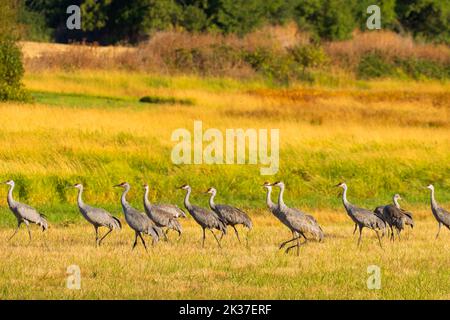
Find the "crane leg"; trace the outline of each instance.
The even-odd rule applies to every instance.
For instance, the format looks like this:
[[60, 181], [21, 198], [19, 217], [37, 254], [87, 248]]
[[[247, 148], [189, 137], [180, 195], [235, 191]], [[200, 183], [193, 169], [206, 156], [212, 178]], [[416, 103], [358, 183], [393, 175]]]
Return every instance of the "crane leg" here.
[[301, 235], [295, 235], [293, 232], [293, 238], [286, 241], [280, 244], [279, 249], [281, 249], [287, 244], [298, 239], [298, 237], [299, 239]]
[[390, 240], [392, 241], [396, 240], [395, 239], [393, 228], [394, 227], [390, 226], [390, 232], [391, 230], [390, 236]]
[[300, 235], [296, 238], [297, 242], [297, 243], [287, 248], [285, 251], [286, 254], [289, 253], [290, 250], [296, 247], [297, 247], [297, 257], [299, 254], [299, 250], [300, 246], [306, 244], [307, 240], [305, 236], [303, 235], [302, 235], [305, 241], [302, 243], [299, 241], [300, 237]]
[[239, 242], [240, 244], [241, 242], [241, 241], [237, 230], [235, 226], [234, 225], [232, 226], [234, 230], [236, 235]]
[[135, 234], [135, 238], [134, 243], [132, 247], [132, 250], [134, 250], [134, 248], [135, 248], [137, 244], [138, 233], [136, 230]]
[[383, 248], [382, 245], [380, 237], [378, 230], [374, 230], [376, 233], [379, 243], [380, 247]]
[[363, 227], [360, 226], [359, 229], [359, 235], [358, 244], [357, 244], [359, 248], [361, 241], [362, 235], [362, 231]]
[[215, 239], [218, 244], [219, 248], [222, 248], [219, 240], [214, 232], [210, 229], [210, 230], [213, 235]]
[[140, 238], [143, 245], [146, 251], [148, 251], [147, 248], [146, 244], [143, 238], [141, 233], [138, 233], [139, 238]]
[[9, 241], [16, 235], [19, 230], [21, 223], [22, 222], [19, 222], [15, 230], [12, 235], [8, 238], [8, 242]]
[[291, 241], [295, 241], [293, 240], [291, 240], [297, 237], [297, 233], [291, 230], [292, 237], [293, 238], [289, 240], [285, 242], [283, 242], [279, 245], [279, 249], [282, 249], [285, 245]]
[[205, 239], [206, 237], [205, 232], [205, 228], [202, 229], [203, 231], [202, 246], [203, 249], [204, 247]]
[[169, 242], [167, 234], [169, 230], [168, 228], [165, 232], [163, 230], [164, 241]]
[[95, 235], [96, 247], [100, 246], [99, 245], [98, 240], [99, 237], [98, 232], [98, 227], [94, 226], [95, 231]]
[[247, 232], [246, 237], [246, 245], [248, 248], [249, 242], [249, 237], [251, 229], [250, 228]]
[[99, 240], [98, 245], [100, 246], [103, 239], [104, 239], [111, 233], [113, 229], [109, 229], [109, 231]]
[[357, 228], [357, 224], [355, 223], [354, 231], [353, 232], [353, 236], [356, 232]]
[[441, 229], [442, 223], [439, 223], [438, 227], [438, 231], [436, 236], [435, 239], [437, 239], [439, 235]]
[[31, 242], [32, 238], [31, 233], [29, 226], [28, 222], [27, 224], [26, 222], [25, 224], [27, 228], [29, 238], [29, 242]]

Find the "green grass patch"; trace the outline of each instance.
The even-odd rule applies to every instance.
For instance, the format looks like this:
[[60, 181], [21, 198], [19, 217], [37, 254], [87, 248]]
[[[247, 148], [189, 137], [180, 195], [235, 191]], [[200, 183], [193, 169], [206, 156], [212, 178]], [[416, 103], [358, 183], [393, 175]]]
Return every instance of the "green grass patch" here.
[[142, 106], [142, 104], [130, 98], [123, 98], [99, 96], [94, 96], [85, 94], [71, 93], [40, 92], [33, 91], [31, 94], [36, 103], [54, 106], [59, 106], [83, 108], [117, 108], [135, 106]]

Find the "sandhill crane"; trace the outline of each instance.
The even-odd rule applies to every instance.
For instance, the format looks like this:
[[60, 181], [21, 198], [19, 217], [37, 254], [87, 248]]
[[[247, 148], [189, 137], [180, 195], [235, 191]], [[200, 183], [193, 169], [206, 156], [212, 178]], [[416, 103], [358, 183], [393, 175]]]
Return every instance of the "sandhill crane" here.
[[[278, 206], [274, 203], [272, 202], [271, 197], [272, 190], [272, 186], [273, 185], [268, 182], [264, 182], [263, 187], [267, 190], [266, 195], [266, 204], [272, 213], [278, 220], [284, 224], [286, 224], [285, 221], [286, 223], [285, 215], [281, 213], [281, 212], [277, 210]], [[291, 230], [292, 231], [292, 235], [294, 238], [297, 234], [297, 233]]]
[[401, 196], [398, 194], [393, 195], [393, 204], [382, 206], [377, 207], [374, 211], [377, 215], [377, 216], [382, 217], [385, 222], [390, 228], [391, 233], [390, 238], [393, 242], [394, 238], [394, 228], [396, 229], [399, 240], [400, 238], [400, 234], [406, 224], [412, 227], [413, 229], [414, 225], [412, 213], [406, 211], [401, 208], [397, 200], [401, 200]]
[[215, 212], [209, 210], [198, 206], [192, 205], [189, 200], [190, 195], [192, 191], [191, 187], [188, 185], [184, 185], [179, 188], [187, 191], [184, 200], [184, 204], [186, 208], [190, 214], [198, 224], [202, 227], [203, 233], [202, 243], [202, 247], [204, 247], [205, 237], [205, 229], [210, 230], [214, 237], [219, 247], [221, 248], [220, 242], [213, 230], [216, 229], [220, 231], [224, 234], [226, 234], [226, 225]]
[[209, 201], [210, 208], [218, 215], [225, 224], [231, 226], [234, 230], [237, 238], [239, 242], [241, 242], [239, 236], [236, 226], [237, 225], [241, 224], [246, 227], [250, 230], [252, 229], [252, 221], [246, 213], [239, 209], [235, 207], [229, 205], [219, 204], [214, 204], [214, 199], [218, 191], [212, 187], [207, 190], [206, 194], [207, 193], [211, 194]]
[[121, 203], [127, 224], [135, 231], [135, 238], [134, 243], [132, 248], [134, 249], [137, 244], [137, 238], [139, 237], [147, 252], [147, 247], [145, 242], [142, 236], [142, 233], [150, 235], [152, 238], [152, 244], [155, 245], [158, 241], [161, 234], [162, 236], [162, 230], [158, 227], [143, 213], [137, 210], [130, 206], [126, 199], [126, 196], [130, 189], [130, 185], [126, 182], [113, 186], [116, 187], [120, 187], [124, 188], [121, 198]]
[[31, 232], [29, 227], [29, 223], [33, 223], [36, 224], [42, 228], [42, 232], [48, 229], [48, 223], [45, 216], [37, 211], [37, 210], [27, 205], [18, 202], [13, 199], [13, 190], [15, 186], [15, 182], [13, 180], [9, 180], [3, 183], [9, 185], [9, 190], [7, 196], [7, 202], [10, 209], [16, 217], [18, 223], [16, 228], [14, 232], [10, 237], [8, 241], [14, 237], [18, 231], [22, 223], [26, 225], [28, 233], [29, 239], [31, 242]]
[[[78, 195], [77, 202], [79, 210], [85, 219], [94, 226], [95, 232], [96, 242], [96, 246], [100, 246], [102, 241], [115, 229], [119, 230], [122, 228], [120, 220], [113, 216], [108, 212], [101, 208], [92, 207], [84, 203], [82, 199], [82, 195], [84, 188], [82, 184], [78, 183], [73, 186], [74, 188], [78, 189]], [[104, 236], [99, 239], [99, 233], [98, 229], [101, 227], [105, 227], [109, 229], [109, 230]]]
[[378, 216], [373, 212], [369, 210], [357, 207], [347, 201], [347, 195], [346, 197], [348, 186], [343, 182], [336, 185], [336, 187], [340, 187], [343, 188], [342, 200], [347, 213], [353, 221], [359, 228], [359, 232], [358, 247], [361, 243], [362, 231], [364, 227], [371, 229], [375, 231], [379, 242], [380, 247], [382, 247], [380, 236], [378, 230], [381, 230], [384, 237], [385, 227], [386, 229], [386, 224], [382, 218]]
[[[271, 184], [280, 188], [278, 203], [276, 210], [278, 215], [281, 217], [281, 221], [294, 233], [293, 238], [284, 242], [280, 246], [280, 250], [287, 244], [296, 240], [296, 244], [291, 246], [286, 249], [287, 254], [292, 248], [297, 247], [297, 255], [299, 255], [299, 246], [307, 243], [308, 239], [305, 234], [311, 234], [316, 240], [322, 241], [324, 236], [323, 230], [317, 222], [315, 218], [310, 215], [308, 215], [297, 209], [290, 208], [284, 203], [283, 196], [285, 188], [285, 184], [282, 181]], [[300, 243], [299, 238], [304, 237], [304, 242]]]
[[[178, 232], [179, 237], [181, 237], [182, 229], [181, 225], [178, 221], [174, 216], [173, 212], [164, 210], [171, 206], [167, 205], [163, 207], [156, 205], [152, 205], [148, 199], [149, 187], [147, 184], [144, 184], [144, 205], [145, 211], [147, 215], [158, 227], [163, 228], [167, 228], [167, 232], [170, 229], [174, 230]], [[167, 233], [164, 233], [165, 238]]]
[[432, 212], [434, 216], [438, 223], [438, 232], [436, 236], [436, 240], [438, 238], [442, 224], [450, 230], [450, 213], [439, 206], [435, 199], [434, 191], [435, 193], [434, 186], [431, 184], [426, 187], [431, 190], [431, 206]]

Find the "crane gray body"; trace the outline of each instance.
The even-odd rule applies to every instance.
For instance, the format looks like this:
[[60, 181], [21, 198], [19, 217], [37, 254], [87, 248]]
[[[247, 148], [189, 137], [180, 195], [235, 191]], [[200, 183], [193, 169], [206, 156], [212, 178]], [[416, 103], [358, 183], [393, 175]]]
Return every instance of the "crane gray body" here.
[[139, 237], [146, 250], [148, 249], [143, 238], [141, 234], [147, 234], [151, 236], [153, 245], [154, 245], [158, 242], [159, 238], [162, 234], [162, 230], [153, 223], [145, 214], [134, 208], [126, 201], [126, 196], [130, 189], [130, 185], [125, 182], [115, 187], [123, 187], [124, 189], [121, 198], [121, 204], [127, 224], [135, 231], [135, 238], [132, 249], [134, 249], [137, 244], [137, 238]]
[[198, 224], [202, 227], [203, 232], [202, 245], [203, 248], [206, 236], [205, 231], [206, 229], [210, 230], [214, 237], [219, 247], [221, 247], [219, 240], [213, 231], [213, 229], [219, 230], [222, 234], [226, 234], [226, 225], [216, 213], [210, 210], [191, 204], [189, 200], [190, 195], [192, 191], [191, 187], [188, 185], [184, 185], [179, 188], [187, 191], [184, 199], [184, 203], [185, 207], [190, 214], [196, 222]]
[[[77, 184], [73, 186], [78, 189], [77, 203], [79, 210], [82, 215], [88, 222], [94, 226], [96, 238], [96, 245], [100, 246], [102, 241], [114, 230], [120, 230], [122, 227], [120, 220], [112, 215], [104, 209], [90, 206], [84, 203], [82, 196], [84, 189], [82, 184]], [[109, 230], [104, 236], [99, 239], [99, 235], [98, 230], [101, 227], [105, 227], [109, 229]]]
[[152, 204], [152, 208], [154, 208], [157, 210], [163, 211], [168, 213], [173, 217], [178, 219], [179, 218], [186, 218], [186, 215], [184, 211], [176, 205], [170, 204]]
[[431, 204], [431, 208], [433, 215], [437, 221], [438, 223], [438, 232], [436, 236], [436, 240], [438, 237], [442, 226], [443, 224], [446, 228], [450, 230], [450, 213], [446, 210], [439, 206], [435, 199], [435, 194], [434, 186], [430, 184], [427, 188], [430, 189], [431, 193], [431, 198], [430, 200]]
[[407, 224], [412, 228], [414, 227], [414, 223], [412, 213], [406, 211], [401, 208], [398, 202], [401, 198], [397, 193], [393, 197], [393, 204], [382, 206], [377, 207], [374, 211], [376, 215], [382, 218], [389, 227], [391, 232], [390, 237], [393, 242], [394, 240], [394, 229], [396, 230], [398, 238], [400, 239], [400, 234]]
[[[177, 231], [180, 238], [182, 233], [182, 229], [181, 225], [175, 216], [173, 210], [164, 210], [168, 208], [174, 209], [171, 207], [167, 206], [169, 205], [161, 206], [152, 205], [149, 200], [148, 197], [149, 188], [148, 185], [144, 185], [144, 199], [143, 199], [145, 211], [147, 215], [155, 224], [157, 226], [161, 228], [167, 228], [167, 232], [170, 229]], [[165, 238], [167, 233], [164, 233]]]
[[237, 238], [240, 243], [239, 233], [236, 228], [236, 225], [242, 225], [250, 230], [252, 229], [252, 222], [248, 215], [244, 212], [238, 208], [229, 205], [219, 204], [215, 204], [214, 199], [217, 193], [216, 188], [210, 188], [207, 192], [211, 194], [209, 201], [210, 208], [214, 211], [225, 224], [231, 226], [234, 230]]
[[378, 230], [382, 230], [382, 236], [384, 236], [386, 225], [385, 221], [379, 216], [372, 211], [362, 208], [360, 208], [348, 202], [346, 195], [347, 193], [347, 186], [345, 183], [341, 183], [336, 186], [343, 188], [343, 192], [342, 197], [343, 204], [347, 213], [354, 223], [358, 226], [359, 230], [359, 234], [358, 245], [359, 246], [361, 242], [362, 232], [363, 228], [368, 228], [374, 230], [378, 238], [380, 247], [382, 247], [380, 236]]
[[37, 225], [42, 228], [42, 232], [48, 229], [48, 223], [44, 215], [38, 212], [37, 210], [30, 206], [16, 201], [13, 198], [13, 191], [15, 184], [13, 180], [9, 180], [4, 183], [9, 185], [9, 189], [7, 197], [7, 202], [10, 209], [15, 216], [17, 220], [17, 226], [13, 234], [8, 240], [10, 240], [15, 236], [23, 222], [26, 225], [30, 242], [31, 240], [31, 232], [29, 228], [29, 223], [33, 223]]

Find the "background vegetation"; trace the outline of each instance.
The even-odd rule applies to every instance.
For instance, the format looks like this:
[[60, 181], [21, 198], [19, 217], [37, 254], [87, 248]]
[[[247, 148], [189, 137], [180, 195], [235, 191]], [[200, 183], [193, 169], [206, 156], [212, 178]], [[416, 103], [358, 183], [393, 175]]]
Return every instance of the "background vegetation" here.
[[[0, 14], [13, 20], [0, 19], [0, 95], [4, 95], [0, 105], [0, 180], [16, 180], [15, 198], [37, 208], [48, 217], [50, 228], [44, 235], [33, 228], [33, 241], [29, 243], [24, 229], [11, 242], [0, 241], [0, 298], [198, 298], [269, 298], [276, 299], [321, 298], [404, 299], [449, 298], [449, 246], [447, 229], [434, 241], [437, 225], [430, 211], [428, 183], [435, 184], [438, 202], [447, 209], [450, 205], [450, 170], [449, 5], [445, 1], [381, 1], [383, 30], [363, 33], [368, 2], [339, 0], [241, 1], [175, 1], [61, 0], [23, 1], [9, 0], [0, 3]], [[255, 222], [247, 245], [238, 246], [232, 234], [225, 238], [223, 250], [217, 250], [209, 234], [205, 250], [200, 248], [201, 230], [190, 217], [181, 221], [185, 234], [180, 242], [160, 243], [146, 255], [140, 246], [131, 253], [132, 230], [126, 226], [119, 202], [119, 191], [111, 186], [126, 180], [132, 184], [129, 201], [142, 210], [142, 182], [151, 183], [150, 201], [182, 204], [183, 193], [175, 187], [185, 183], [193, 185], [192, 203], [207, 207], [206, 187], [215, 186], [218, 190], [217, 202], [234, 204], [246, 210]], [[178, 128], [192, 129], [194, 119], [203, 121], [204, 128], [280, 128], [280, 169], [276, 176], [260, 176], [260, 165], [175, 165], [170, 161], [171, 133]], [[354, 226], [342, 208], [339, 191], [333, 186], [340, 181], [347, 181], [350, 201], [367, 209], [390, 202], [394, 192], [403, 195], [402, 205], [414, 213], [415, 229], [405, 233], [402, 241], [391, 243], [385, 239], [381, 250], [374, 235], [366, 231], [360, 251], [351, 235]], [[311, 243], [301, 248], [300, 258], [277, 251], [277, 244], [291, 235], [265, 208], [262, 181], [284, 180], [287, 186], [285, 202], [313, 214], [326, 231], [325, 243]], [[76, 206], [76, 190], [68, 186], [78, 182], [85, 184], [85, 202], [106, 208], [123, 221], [124, 229], [111, 235], [100, 249], [94, 247], [94, 229], [84, 221]], [[7, 239], [17, 223], [6, 204], [7, 185], [2, 185], [0, 192], [0, 239]], [[66, 5], [79, 3], [83, 11], [83, 31], [69, 32], [65, 29]], [[367, 266], [375, 264], [382, 269], [382, 290], [367, 290]], [[73, 264], [81, 266], [82, 290], [66, 289], [67, 267]], [[20, 78], [32, 100], [24, 99]], [[73, 44], [39, 43], [33, 41], [77, 42]]]
[[[433, 240], [438, 227], [429, 208], [429, 190], [422, 188], [429, 182], [435, 183], [438, 202], [446, 208], [450, 206], [450, 94], [448, 85], [439, 81], [359, 80], [332, 87], [318, 86], [279, 88], [261, 80], [241, 81], [224, 78], [202, 78], [195, 76], [162, 76], [136, 72], [99, 70], [63, 71], [51, 70], [25, 74], [24, 83], [35, 99], [34, 103], [0, 103], [0, 182], [11, 178], [18, 182], [14, 197], [36, 207], [47, 216], [52, 226], [44, 235], [33, 226], [33, 241], [29, 244], [24, 226], [11, 242], [2, 241], [0, 245], [0, 297], [24, 299], [48, 298], [115, 299], [240, 299], [449, 299], [449, 232], [443, 229], [438, 240]], [[225, 237], [222, 250], [217, 249], [212, 236], [208, 234], [205, 249], [201, 249], [201, 230], [190, 217], [181, 221], [185, 233], [179, 243], [171, 233], [171, 243], [161, 242], [147, 254], [140, 245], [131, 252], [133, 232], [125, 223], [119, 202], [120, 192], [112, 185], [125, 180], [133, 184], [129, 199], [135, 207], [142, 209], [142, 182], [150, 182], [152, 201], [182, 204], [183, 193], [175, 187], [187, 182], [193, 186], [192, 203], [207, 207], [207, 196], [203, 193], [210, 185], [218, 188], [217, 202], [234, 204], [245, 209], [254, 221], [254, 229], [249, 235], [248, 246], [238, 244], [232, 233]], [[173, 165], [170, 161], [171, 131], [180, 127], [192, 129], [193, 120], [202, 120], [205, 128], [281, 128], [280, 172], [275, 176], [260, 177], [259, 166]], [[404, 233], [402, 241], [391, 243], [385, 238], [381, 249], [374, 234], [365, 230], [361, 249], [357, 250], [356, 237], [352, 237], [353, 224], [345, 213], [335, 184], [343, 179], [349, 184], [349, 201], [367, 208], [390, 202], [391, 195], [398, 191], [403, 197], [402, 205], [414, 213], [415, 228]], [[286, 181], [285, 202], [315, 215], [326, 232], [325, 242], [303, 245], [299, 257], [278, 252], [277, 245], [291, 235], [265, 208], [262, 181], [279, 179]], [[81, 180], [86, 186], [85, 201], [108, 209], [124, 223], [123, 231], [111, 233], [100, 249], [95, 249], [93, 228], [83, 219], [76, 206], [76, 189], [66, 187]], [[0, 188], [0, 239], [9, 238], [16, 221], [6, 205], [7, 185]], [[81, 291], [66, 288], [67, 267], [74, 264], [81, 268]], [[381, 267], [382, 290], [368, 290], [367, 284], [369, 264]], [[143, 96], [154, 97], [154, 103], [140, 103]]]
[[20, 82], [24, 72], [20, 48], [17, 46], [16, 41], [18, 38], [19, 32], [15, 27], [15, 23], [17, 20], [16, 12], [17, 7], [11, 2], [1, 2], [0, 5], [0, 101], [7, 100], [17, 100], [24, 99], [26, 95]]
[[[265, 25], [281, 25], [293, 20], [301, 30], [310, 32], [318, 38], [333, 40], [349, 39], [353, 30], [357, 28], [365, 29], [367, 15], [366, 10], [369, 5], [377, 4], [381, 7], [383, 28], [402, 33], [410, 33], [419, 38], [449, 43], [450, 4], [446, 1], [434, 0], [411, 1], [407, 0], [356, 1], [344, 0], [276, 0], [272, 1], [256, 0], [166, 0], [162, 1], [150, 0], [41, 0], [24, 0], [24, 19], [38, 13], [45, 19], [30, 18], [24, 20], [35, 35], [37, 30], [42, 34], [50, 35], [58, 41], [88, 40], [106, 44], [121, 42], [135, 43], [147, 37], [156, 31], [179, 29], [192, 32], [235, 33], [242, 35], [250, 32]], [[78, 4], [82, 7], [83, 27], [81, 31], [75, 32], [65, 29], [65, 23], [67, 15], [65, 11], [70, 4]], [[37, 36], [36, 40], [48, 36]]]
[[[216, 186], [219, 191], [220, 201], [232, 203], [248, 208], [264, 208], [262, 183], [265, 179], [287, 181], [287, 203], [310, 210], [342, 208], [335, 184], [345, 179], [350, 187], [349, 197], [357, 203], [370, 207], [389, 202], [394, 192], [403, 194], [409, 205], [423, 209], [429, 208], [428, 191], [421, 188], [431, 182], [436, 184], [440, 201], [447, 204], [450, 200], [449, 177], [450, 98], [448, 85], [437, 82], [420, 83], [396, 81], [357, 81], [333, 88], [293, 86], [284, 90], [263, 81], [242, 82], [230, 79], [204, 78], [189, 76], [156, 76], [118, 71], [84, 71], [27, 73], [24, 82], [36, 101], [32, 104], [1, 104], [0, 109], [4, 122], [1, 130], [0, 165], [0, 180], [13, 179], [17, 182], [16, 198], [41, 207], [53, 221], [81, 219], [74, 204], [76, 191], [66, 187], [79, 181], [87, 185], [87, 200], [118, 211], [118, 194], [111, 186], [126, 179], [134, 186], [130, 198], [137, 206], [141, 205], [141, 184], [147, 181], [152, 185], [152, 200], [182, 203], [183, 194], [175, 187], [190, 182], [196, 191], [194, 201], [206, 205], [206, 198], [200, 193], [210, 186]], [[176, 127], [192, 130], [193, 120], [202, 120], [205, 128], [281, 128], [280, 170], [276, 176], [264, 177], [259, 174], [259, 166], [219, 165], [173, 165], [169, 159], [173, 144], [169, 138]], [[0, 199], [5, 205], [0, 221], [11, 223], [4, 198]], [[151, 103], [138, 102], [145, 95]]]

